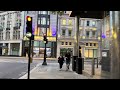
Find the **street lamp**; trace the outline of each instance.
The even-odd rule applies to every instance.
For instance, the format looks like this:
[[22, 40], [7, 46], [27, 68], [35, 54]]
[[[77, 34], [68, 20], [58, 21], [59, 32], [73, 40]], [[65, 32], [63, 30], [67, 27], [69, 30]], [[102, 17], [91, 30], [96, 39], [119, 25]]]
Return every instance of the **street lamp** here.
[[[48, 17], [46, 17], [46, 34], [44, 34], [44, 41], [45, 45], [44, 54], [44, 60], [42, 64], [43, 65], [47, 65], [46, 58], [46, 45], [48, 41], [47, 38], [47, 30], [48, 22], [47, 24], [48, 20]], [[48, 16], [48, 12], [47, 10], [47, 14]]]

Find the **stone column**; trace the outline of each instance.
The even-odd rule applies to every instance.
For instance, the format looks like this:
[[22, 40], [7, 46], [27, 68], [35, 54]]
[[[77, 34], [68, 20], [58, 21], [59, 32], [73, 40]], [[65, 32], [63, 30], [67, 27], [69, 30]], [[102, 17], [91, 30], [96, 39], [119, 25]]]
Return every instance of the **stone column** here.
[[60, 45], [61, 45], [59, 40], [57, 43], [57, 59], [60, 55]]
[[20, 42], [19, 49], [19, 56], [22, 56], [22, 42]]
[[113, 31], [112, 35], [111, 46], [110, 50], [111, 52], [111, 78], [114, 79], [120, 79], [120, 11], [110, 11], [112, 12], [111, 16], [112, 18], [112, 22], [113, 30], [111, 31]]
[[[3, 47], [2, 50], [2, 55], [4, 55], [5, 51]], [[3, 43], [3, 46], [5, 46], [5, 43]]]
[[8, 43], [8, 55], [11, 55], [11, 43]]

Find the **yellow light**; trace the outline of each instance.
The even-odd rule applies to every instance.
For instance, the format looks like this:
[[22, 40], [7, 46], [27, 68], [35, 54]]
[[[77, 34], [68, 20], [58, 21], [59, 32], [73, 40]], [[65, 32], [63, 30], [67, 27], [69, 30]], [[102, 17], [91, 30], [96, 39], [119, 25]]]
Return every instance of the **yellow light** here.
[[31, 21], [31, 17], [28, 17], [27, 20], [30, 21]]
[[100, 40], [100, 37], [98, 37], [98, 40]]
[[96, 30], [96, 28], [93, 28], [93, 30]]
[[83, 36], [83, 39], [85, 39], [85, 36]]
[[113, 36], [116, 40], [117, 37], [117, 34], [115, 33], [114, 32]]

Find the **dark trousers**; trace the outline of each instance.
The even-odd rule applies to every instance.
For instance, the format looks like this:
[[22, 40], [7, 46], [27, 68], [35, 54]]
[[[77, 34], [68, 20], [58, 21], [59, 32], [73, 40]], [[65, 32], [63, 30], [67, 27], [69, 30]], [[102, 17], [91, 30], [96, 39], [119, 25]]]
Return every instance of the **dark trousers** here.
[[62, 68], [63, 64], [64, 63], [59, 63], [60, 70]]

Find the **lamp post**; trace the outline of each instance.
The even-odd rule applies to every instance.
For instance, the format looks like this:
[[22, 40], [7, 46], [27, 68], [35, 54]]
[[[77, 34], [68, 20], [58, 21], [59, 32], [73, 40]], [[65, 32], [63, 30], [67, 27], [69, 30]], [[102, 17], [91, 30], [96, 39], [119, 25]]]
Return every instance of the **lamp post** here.
[[[45, 41], [45, 45], [44, 54], [44, 59], [42, 65], [47, 65], [46, 58], [46, 47], [47, 41]], [[47, 28], [48, 24], [47, 26], [48, 18], [48, 11], [47, 11], [46, 24], [46, 32], [45, 36], [46, 34], [46, 40], [47, 38]]]

